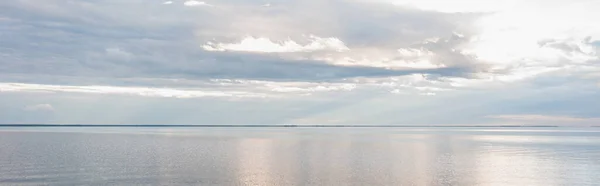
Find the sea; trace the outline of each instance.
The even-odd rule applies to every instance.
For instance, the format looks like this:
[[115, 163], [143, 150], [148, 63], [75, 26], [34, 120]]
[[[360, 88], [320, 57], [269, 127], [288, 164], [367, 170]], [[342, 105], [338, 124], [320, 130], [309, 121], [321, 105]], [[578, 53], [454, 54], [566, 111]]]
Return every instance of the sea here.
[[563, 127], [345, 127], [328, 128], [318, 127], [56, 127], [0, 127], [0, 185], [278, 185], [531, 185], [549, 186], [556, 185], [600, 185], [600, 128], [588, 127], [575, 128]]

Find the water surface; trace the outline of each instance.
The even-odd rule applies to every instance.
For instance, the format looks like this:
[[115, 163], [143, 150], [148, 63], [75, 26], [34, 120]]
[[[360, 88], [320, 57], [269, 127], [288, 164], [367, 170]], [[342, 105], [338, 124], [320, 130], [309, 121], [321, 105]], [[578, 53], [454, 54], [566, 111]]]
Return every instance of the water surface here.
[[600, 128], [70, 128], [0, 127], [0, 185], [91, 185], [177, 185], [182, 184], [205, 185], [545, 185], [594, 185], [600, 183]]

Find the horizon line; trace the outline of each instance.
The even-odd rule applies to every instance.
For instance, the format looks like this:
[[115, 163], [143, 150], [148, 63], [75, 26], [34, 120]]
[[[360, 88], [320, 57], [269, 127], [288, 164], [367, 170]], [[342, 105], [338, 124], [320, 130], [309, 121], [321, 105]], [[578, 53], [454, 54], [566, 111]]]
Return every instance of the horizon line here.
[[600, 126], [569, 126], [547, 125], [413, 125], [393, 124], [377, 125], [355, 124], [357, 125], [347, 124], [343, 125], [335, 124], [267, 124], [221, 124], [192, 125], [176, 124], [172, 125], [166, 124], [0, 124], [0, 127], [142, 127], [149, 127], [166, 128], [170, 127], [183, 128], [183, 127], [212, 128], [261, 128], [369, 128], [367, 127], [376, 128], [392, 128], [425, 127], [600, 127]]

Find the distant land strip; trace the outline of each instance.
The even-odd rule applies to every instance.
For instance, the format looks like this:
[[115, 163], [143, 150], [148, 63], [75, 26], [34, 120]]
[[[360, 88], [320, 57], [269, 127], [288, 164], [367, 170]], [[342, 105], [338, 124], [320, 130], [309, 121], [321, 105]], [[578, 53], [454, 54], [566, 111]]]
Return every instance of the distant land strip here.
[[[144, 124], [135, 125], [131, 124], [125, 124], [121, 125], [117, 124], [89, 125], [83, 124], [0, 124], [0, 127], [136, 127], [149, 128], [153, 127], [158, 128], [179, 128], [188, 127], [203, 128], [201, 127], [210, 128], [391, 128], [428, 127], [559, 127], [561, 126], [549, 125], [292, 125], [288, 124], [276, 125], [265, 125], [261, 124], [253, 125], [170, 125], [154, 124], [150, 125]], [[600, 126], [590, 126], [593, 127], [600, 127]]]

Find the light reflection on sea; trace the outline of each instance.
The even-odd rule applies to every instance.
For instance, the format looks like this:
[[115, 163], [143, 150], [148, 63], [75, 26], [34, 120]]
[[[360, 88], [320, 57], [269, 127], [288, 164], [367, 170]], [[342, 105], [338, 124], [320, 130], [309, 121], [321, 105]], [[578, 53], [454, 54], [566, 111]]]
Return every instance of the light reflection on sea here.
[[27, 185], [52, 184], [56, 185], [107, 184], [126, 184], [177, 185], [181, 184], [210, 185], [592, 185], [600, 183], [600, 128], [364, 128], [32, 128], [0, 128], [0, 185]]

